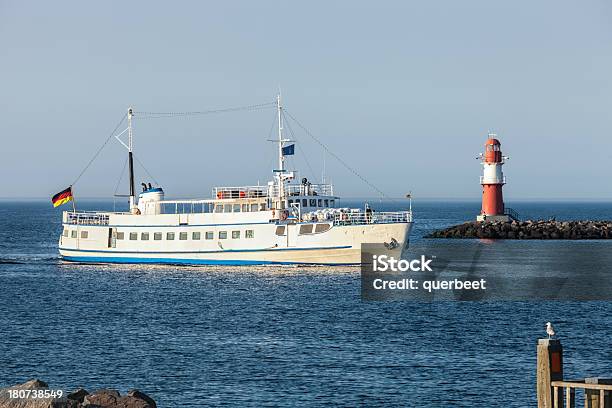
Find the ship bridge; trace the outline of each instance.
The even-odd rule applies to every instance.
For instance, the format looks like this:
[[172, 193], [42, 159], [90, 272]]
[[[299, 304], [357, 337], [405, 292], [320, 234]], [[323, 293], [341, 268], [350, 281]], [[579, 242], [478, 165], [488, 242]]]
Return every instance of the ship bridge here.
[[310, 183], [305, 177], [300, 184], [290, 183], [285, 184], [281, 190], [278, 184], [271, 182], [266, 186], [259, 185], [255, 186], [213, 187], [212, 194], [213, 199], [216, 203], [215, 212], [224, 212], [225, 206], [233, 204], [237, 205], [266, 203], [267, 208], [272, 209], [288, 209], [297, 208], [300, 212], [315, 211], [319, 209], [330, 208], [335, 208], [337, 198], [334, 194], [332, 184], [322, 183]]

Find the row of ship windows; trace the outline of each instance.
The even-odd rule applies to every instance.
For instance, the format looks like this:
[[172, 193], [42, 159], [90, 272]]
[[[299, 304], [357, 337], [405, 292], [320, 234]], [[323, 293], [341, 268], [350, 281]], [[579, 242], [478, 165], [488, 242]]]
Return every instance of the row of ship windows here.
[[[304, 224], [300, 225], [299, 231], [299, 235], [303, 235], [317, 233], [322, 233], [328, 231], [331, 227], [331, 225], [326, 223], [319, 224]], [[286, 226], [284, 225], [280, 225], [276, 227], [275, 235], [280, 236], [285, 236]]]
[[[327, 232], [332, 225], [325, 223], [321, 224], [306, 224], [300, 225], [299, 235]], [[275, 235], [280, 236], [285, 235], [286, 226], [282, 225], [276, 227]], [[241, 230], [231, 231], [231, 239], [241, 239]], [[214, 231], [207, 231], [204, 235], [205, 240], [213, 240], [215, 235]], [[191, 240], [201, 240], [201, 232], [195, 231], [191, 233]], [[150, 240], [151, 233], [141, 231], [140, 236], [140, 240]], [[218, 239], [228, 239], [228, 231], [218, 231]], [[153, 240], [163, 240], [163, 232], [153, 232]], [[248, 239], [254, 238], [254, 230], [245, 230], [244, 237]], [[176, 233], [167, 231], [165, 240], [175, 240]], [[115, 238], [118, 240], [125, 240], [125, 232], [115, 232]], [[137, 232], [130, 232], [128, 236], [130, 240], [139, 240], [139, 235]], [[179, 232], [179, 240], [188, 240], [189, 232]], [[81, 230], [80, 235], [81, 239], [88, 239], [88, 230]], [[71, 230], [70, 233], [71, 238], [78, 238], [78, 230]], [[70, 229], [66, 228], [63, 231], [63, 236], [68, 237]]]
[[[200, 240], [202, 235], [200, 231], [195, 231], [191, 233], [191, 240]], [[218, 231], [218, 239], [228, 239], [228, 231]], [[241, 239], [241, 231], [231, 231], [231, 239]], [[254, 238], [254, 230], [245, 230], [244, 237], [248, 239]], [[164, 235], [166, 240], [175, 240], [176, 233], [172, 232], [168, 232]], [[160, 232], [153, 232], [153, 240], [162, 240], [164, 234]], [[136, 232], [130, 232], [128, 236], [130, 240], [139, 240], [139, 234]], [[207, 231], [204, 236], [206, 240], [210, 240], [214, 239], [215, 234], [211, 231]], [[188, 240], [189, 235], [188, 232], [179, 232], [179, 240]], [[140, 240], [149, 240], [151, 234], [147, 232], [140, 233]], [[125, 232], [116, 232], [115, 238], [118, 240], [125, 240]], [[81, 238], [84, 239], [88, 238], [88, 231], [84, 230], [81, 230]], [[77, 238], [78, 234], [77, 230], [71, 230], [71, 238]], [[65, 229], [63, 233], [63, 237], [68, 237], [68, 229]]]
[[300, 205], [303, 207], [323, 207], [321, 208], [334, 207], [335, 205], [335, 200], [333, 199], [295, 199], [296, 200], [288, 199], [288, 203], [290, 207], [293, 203]]
[[266, 203], [261, 203], [259, 204], [255, 203], [253, 204], [223, 204], [225, 205], [219, 204], [215, 205], [214, 212], [217, 213], [245, 212], [249, 212], [266, 211]]
[[[249, 212], [266, 211], [266, 203], [261, 203], [259, 204], [216, 204], [214, 210], [215, 213]], [[295, 203], [304, 207], [317, 207], [326, 208], [335, 206], [335, 199], [289, 199], [288, 202], [289, 206]]]
[[[201, 232], [195, 231], [191, 233], [191, 240], [201, 240]], [[228, 231], [218, 231], [218, 239], [228, 239]], [[241, 231], [231, 231], [231, 239], [241, 239]], [[211, 231], [207, 231], [204, 236], [206, 240], [210, 240], [214, 239], [215, 234]], [[189, 234], [188, 232], [179, 232], [179, 240], [188, 240]], [[155, 232], [153, 235], [153, 240], [162, 240], [164, 234], [160, 232]], [[168, 240], [174, 240], [177, 234], [173, 232], [167, 232], [165, 239]], [[246, 238], [254, 238], [254, 230], [246, 230], [244, 236]], [[150, 233], [142, 232], [140, 235], [140, 240], [149, 240], [150, 236]], [[138, 233], [132, 232], [129, 235], [129, 240], [138, 240]], [[117, 232], [116, 238], [119, 240], [123, 240], [125, 236], [125, 232]]]

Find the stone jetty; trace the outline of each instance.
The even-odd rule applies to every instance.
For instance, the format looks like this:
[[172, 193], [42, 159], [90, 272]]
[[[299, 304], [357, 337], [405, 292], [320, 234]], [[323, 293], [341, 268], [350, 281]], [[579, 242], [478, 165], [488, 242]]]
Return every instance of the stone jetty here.
[[563, 239], [568, 240], [603, 239], [612, 239], [612, 221], [560, 221], [551, 220], [547, 221], [522, 221], [500, 222], [469, 222], [434, 231], [424, 238], [438, 238], [471, 239], [481, 238], [486, 239], [524, 239], [553, 240]]
[[81, 388], [71, 393], [64, 391], [62, 397], [34, 398], [30, 393], [28, 397], [21, 398], [12, 396], [11, 390], [22, 390], [26, 391], [43, 390], [55, 390], [56, 388], [48, 386], [45, 382], [36, 379], [17, 385], [0, 389], [0, 408], [83, 408], [87, 407], [94, 408], [156, 408], [156, 404], [154, 400], [142, 392], [137, 390], [130, 390], [127, 394], [122, 396], [117, 390], [107, 389], [101, 389], [90, 393], [86, 390]]

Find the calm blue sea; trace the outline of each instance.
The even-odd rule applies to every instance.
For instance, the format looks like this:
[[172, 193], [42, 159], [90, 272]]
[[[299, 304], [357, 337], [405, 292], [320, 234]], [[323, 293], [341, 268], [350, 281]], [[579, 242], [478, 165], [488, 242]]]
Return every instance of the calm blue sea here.
[[[81, 386], [87, 388], [141, 389], [156, 399], [160, 407], [247, 406], [355, 406], [484, 407], [501, 406], [522, 407], [535, 406], [535, 346], [548, 320], [554, 322], [565, 348], [565, 377], [612, 376], [612, 304], [607, 302], [362, 302], [358, 268], [121, 266], [67, 264], [58, 260], [57, 250], [61, 213], [47, 202], [4, 202], [0, 203], [0, 386], [17, 384], [35, 376], [65, 391]], [[473, 219], [480, 206], [476, 203], [415, 202], [415, 242], [431, 229]], [[612, 219], [612, 203], [513, 203], [524, 218]], [[81, 202], [81, 209], [112, 208], [112, 203]], [[376, 203], [379, 209], [392, 209], [396, 205]], [[548, 245], [573, 245], [560, 242]]]

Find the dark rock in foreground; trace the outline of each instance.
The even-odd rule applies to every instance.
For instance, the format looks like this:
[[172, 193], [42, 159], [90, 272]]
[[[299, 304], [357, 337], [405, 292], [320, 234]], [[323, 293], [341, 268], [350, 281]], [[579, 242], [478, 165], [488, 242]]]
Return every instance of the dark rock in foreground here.
[[137, 390], [130, 390], [125, 396], [121, 396], [119, 392], [115, 390], [103, 389], [90, 393], [82, 388], [70, 393], [64, 392], [63, 398], [12, 398], [9, 390], [54, 390], [54, 388], [49, 388], [47, 384], [39, 380], [31, 380], [25, 383], [10, 387], [0, 389], [0, 408], [83, 408], [87, 407], [92, 408], [156, 408], [156, 404], [154, 400], [147, 395]]
[[473, 239], [477, 238], [488, 239], [534, 239], [545, 240], [549, 239], [556, 240], [560, 239], [573, 240], [598, 239], [612, 239], [612, 221], [523, 221], [501, 222], [479, 222], [473, 221], [435, 231], [425, 236], [425, 238], [444, 238]]

